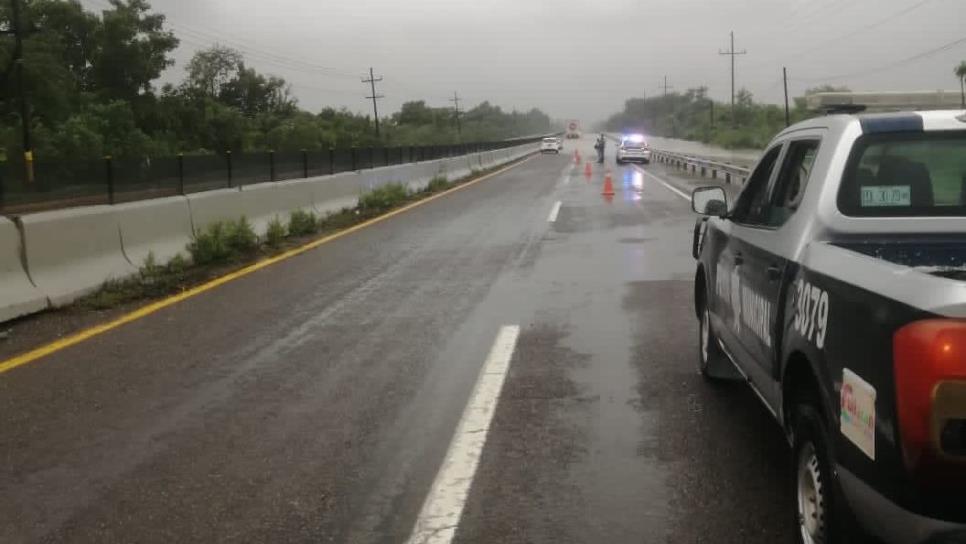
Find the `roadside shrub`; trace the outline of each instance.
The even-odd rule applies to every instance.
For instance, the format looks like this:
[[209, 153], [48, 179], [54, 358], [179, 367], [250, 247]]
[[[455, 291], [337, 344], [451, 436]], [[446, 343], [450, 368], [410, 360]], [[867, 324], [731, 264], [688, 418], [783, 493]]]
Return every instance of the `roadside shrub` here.
[[218, 221], [209, 225], [201, 233], [196, 233], [192, 241], [188, 246], [188, 250], [191, 255], [194, 262], [199, 265], [203, 265], [225, 261], [231, 256], [231, 251], [228, 245], [226, 223]]
[[361, 196], [359, 202], [359, 207], [365, 211], [382, 211], [390, 209], [406, 201], [409, 197], [409, 193], [407, 187], [399, 182], [386, 184]]
[[287, 232], [285, 227], [279, 218], [276, 216], [268, 224], [266, 235], [266, 244], [273, 249], [280, 247], [286, 236]]
[[228, 238], [227, 242], [233, 257], [252, 253], [256, 251], [258, 247], [257, 237], [248, 220], [243, 216], [237, 222], [229, 223], [227, 233]]
[[182, 255], [178, 254], [165, 265], [158, 264], [155, 255], [151, 251], [135, 276], [119, 280], [110, 280], [104, 283], [99, 290], [81, 299], [78, 303], [83, 307], [98, 310], [109, 309], [119, 305], [146, 298], [160, 297], [175, 291], [186, 285], [189, 280], [190, 265]]
[[449, 188], [450, 184], [446, 176], [437, 176], [432, 178], [429, 182], [427, 186], [427, 192], [438, 192]]
[[257, 248], [257, 238], [250, 224], [243, 216], [236, 222], [216, 222], [208, 225], [204, 231], [196, 235], [187, 248], [197, 266], [225, 262], [243, 255], [252, 254]]
[[295, 236], [302, 236], [312, 234], [318, 231], [319, 225], [319, 221], [315, 214], [311, 212], [301, 210], [297, 210], [291, 213], [288, 230], [290, 235]]

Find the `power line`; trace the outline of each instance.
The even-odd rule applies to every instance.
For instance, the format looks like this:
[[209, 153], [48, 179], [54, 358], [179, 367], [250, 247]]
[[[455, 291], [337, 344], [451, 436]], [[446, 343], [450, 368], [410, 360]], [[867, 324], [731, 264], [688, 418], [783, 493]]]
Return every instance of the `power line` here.
[[384, 98], [384, 95], [380, 95], [376, 93], [375, 84], [382, 81], [384, 77], [375, 78], [373, 72], [373, 68], [370, 66], [368, 79], [363, 79], [362, 82], [370, 84], [372, 93], [371, 96], [365, 97], [372, 100], [374, 115], [376, 139], [380, 139], [380, 128], [377, 104], [378, 99]]
[[735, 57], [741, 55], [747, 55], [747, 50], [736, 51], [734, 44], [734, 34], [733, 30], [730, 34], [730, 49], [726, 51], [719, 50], [719, 55], [726, 55], [730, 56], [731, 66], [731, 99], [732, 121], [734, 123], [736, 118], [735, 115]]
[[779, 60], [784, 60], [801, 56], [821, 49], [831, 44], [877, 28], [895, 19], [918, 9], [935, 0], [922, 0], [914, 4], [874, 22], [855, 29], [819, 43], [806, 49], [784, 55], [779, 59], [777, 57], [766, 61], [748, 66], [748, 68], [754, 68], [768, 65]]
[[877, 66], [872, 68], [851, 73], [817, 78], [801, 78], [795, 80], [808, 83], [849, 78], [874, 74], [907, 64], [914, 61], [948, 50], [960, 44], [966, 43], [966, 36], [940, 46], [930, 49], [909, 57]]

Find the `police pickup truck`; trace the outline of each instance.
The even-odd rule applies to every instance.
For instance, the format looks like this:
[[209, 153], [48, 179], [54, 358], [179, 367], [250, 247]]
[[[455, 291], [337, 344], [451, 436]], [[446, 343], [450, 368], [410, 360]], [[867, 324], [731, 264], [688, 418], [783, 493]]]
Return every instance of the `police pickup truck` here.
[[736, 379], [746, 380], [782, 426], [793, 449], [792, 484], [795, 488], [797, 532], [802, 543], [854, 542], [869, 535], [890, 543], [966, 542], [966, 111], [832, 115], [800, 123], [781, 132], [766, 150], [732, 206], [721, 187], [702, 187], [692, 193], [693, 209], [704, 216], [696, 224], [693, 251], [696, 259], [695, 308], [699, 323], [699, 370], [708, 380]]

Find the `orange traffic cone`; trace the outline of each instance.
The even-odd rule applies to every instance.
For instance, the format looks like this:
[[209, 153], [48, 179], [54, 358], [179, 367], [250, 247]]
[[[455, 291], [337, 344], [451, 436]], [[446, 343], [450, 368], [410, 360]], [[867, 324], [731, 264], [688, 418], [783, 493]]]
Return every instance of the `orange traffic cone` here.
[[611, 175], [610, 171], [608, 170], [605, 175], [603, 188], [602, 195], [607, 196], [611, 196], [615, 195], [615, 192]]
[[585, 163], [584, 175], [588, 178], [592, 176], [592, 167], [590, 162]]
[[580, 150], [575, 150], [574, 155], [575, 164], [579, 165], [581, 162], [581, 157], [579, 151]]

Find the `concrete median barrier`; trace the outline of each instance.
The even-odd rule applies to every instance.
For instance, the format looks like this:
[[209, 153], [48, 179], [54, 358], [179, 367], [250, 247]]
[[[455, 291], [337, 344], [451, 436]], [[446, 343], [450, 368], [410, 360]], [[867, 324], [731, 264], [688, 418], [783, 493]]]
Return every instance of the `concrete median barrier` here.
[[0, 322], [2, 322], [39, 311], [47, 307], [47, 299], [30, 280], [23, 265], [20, 234], [15, 224], [7, 218], [0, 217]]
[[[217, 221], [235, 221], [244, 215], [258, 235], [264, 235], [271, 220], [276, 216], [285, 223], [294, 209], [311, 210], [321, 216], [356, 207], [360, 194], [392, 182], [404, 183], [412, 192], [424, 190], [432, 178], [443, 176], [452, 181], [468, 176], [473, 170], [496, 167], [533, 152], [535, 145], [527, 145], [461, 156], [292, 181], [265, 183], [111, 206], [94, 206], [26, 215], [21, 218], [21, 228], [8, 219], [0, 218], [0, 321], [37, 311], [49, 305], [62, 306], [100, 287], [105, 281], [124, 278], [136, 274], [148, 255], [153, 253], [158, 263], [165, 263], [179, 253], [185, 254], [192, 237]], [[21, 253], [21, 231], [24, 249]]]
[[358, 202], [358, 198], [362, 191], [362, 177], [360, 173], [354, 172], [348, 172], [329, 176], [309, 179], [306, 183], [310, 184], [312, 192], [313, 208], [321, 217], [338, 212], [345, 208], [354, 208]]
[[122, 248], [129, 262], [139, 267], [144, 263], [150, 253], [159, 265], [166, 263], [179, 254], [188, 256], [186, 248], [192, 238], [192, 223], [188, 200], [182, 196], [178, 196], [124, 204], [115, 206], [120, 232]]
[[97, 289], [106, 281], [127, 278], [138, 271], [126, 258], [123, 251], [117, 214], [113, 206], [92, 206], [26, 215], [21, 217], [24, 240], [27, 272], [37, 287], [49, 300], [52, 306], [63, 306]]
[[193, 227], [193, 232], [197, 234], [205, 230], [209, 225], [221, 221], [235, 221], [244, 214], [241, 203], [241, 194], [239, 189], [221, 189], [192, 194], [187, 196]]
[[297, 210], [316, 212], [313, 205], [313, 187], [305, 180], [260, 183], [243, 187], [240, 193], [240, 211], [251, 223], [254, 231], [259, 236], [264, 236], [267, 231], [269, 223], [275, 218], [279, 218], [282, 223], [287, 225], [291, 213]]

